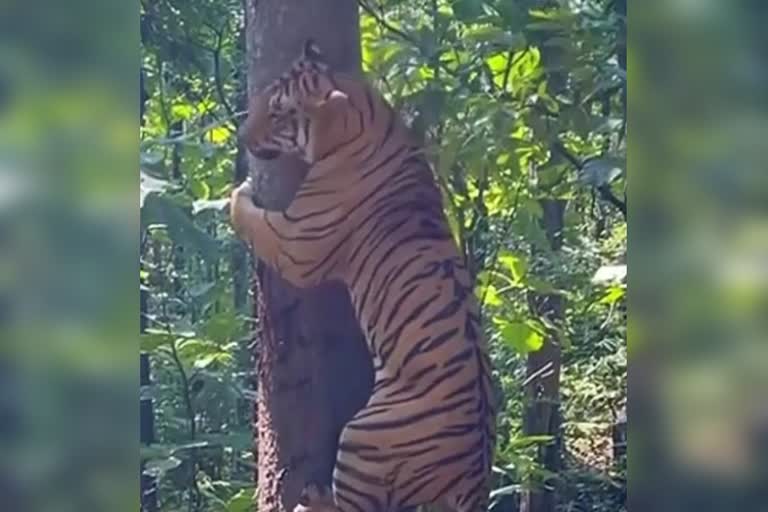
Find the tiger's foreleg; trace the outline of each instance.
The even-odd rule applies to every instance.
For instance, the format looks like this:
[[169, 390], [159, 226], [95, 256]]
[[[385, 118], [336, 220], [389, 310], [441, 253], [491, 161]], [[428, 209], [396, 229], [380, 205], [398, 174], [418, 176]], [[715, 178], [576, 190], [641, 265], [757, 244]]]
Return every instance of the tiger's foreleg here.
[[314, 262], [313, 248], [310, 243], [292, 242], [291, 238], [301, 226], [288, 222], [282, 212], [266, 210], [255, 206], [253, 189], [249, 178], [232, 192], [230, 202], [230, 215], [232, 225], [236, 233], [241, 239], [250, 244], [255, 255], [297, 287], [309, 287], [317, 284], [315, 276], [306, 272], [305, 266]]

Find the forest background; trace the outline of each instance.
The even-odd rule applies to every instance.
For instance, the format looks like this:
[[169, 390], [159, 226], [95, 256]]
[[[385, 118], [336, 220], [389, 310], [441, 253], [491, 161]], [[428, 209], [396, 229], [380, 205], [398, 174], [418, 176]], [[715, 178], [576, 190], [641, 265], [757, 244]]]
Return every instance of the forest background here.
[[[436, 171], [454, 233], [478, 282], [477, 289], [496, 372], [501, 410], [492, 510], [517, 511], [520, 493], [528, 489], [551, 489], [557, 497], [556, 510], [620, 510], [626, 498], [625, 454], [627, 353], [626, 338], [626, 2], [596, 0], [579, 2], [451, 0], [409, 1], [359, 2], [363, 69], [369, 80], [385, 94], [424, 141]], [[235, 136], [246, 105], [246, 54], [244, 4], [239, 1], [142, 2], [141, 161], [142, 171], [141, 214], [142, 350], [150, 360], [155, 433], [143, 451], [144, 471], [158, 478], [160, 510], [247, 510], [251, 505], [254, 470], [252, 422], [256, 391], [251, 328], [258, 328], [247, 283], [252, 270], [246, 253], [229, 228], [225, 200], [245, 155]], [[527, 419], [532, 393], [551, 403], [546, 418]], [[548, 428], [535, 430], [542, 419]]]
[[[139, 292], [136, 282], [139, 229], [136, 120], [141, 100], [137, 64], [164, 48], [167, 62], [187, 64], [170, 76], [197, 76], [210, 89], [212, 40], [200, 20], [231, 20], [230, 31], [241, 22], [242, 7], [238, 3], [156, 2], [171, 9], [152, 41], [140, 34], [141, 5], [115, 0], [72, 0], [68, 2], [6, 2], [0, 10], [0, 415], [0, 499], [8, 510], [84, 510], [135, 511], [138, 507], [136, 390], [140, 382], [137, 343]], [[632, 353], [630, 413], [632, 450], [632, 510], [763, 511], [766, 480], [768, 346], [766, 339], [768, 226], [765, 134], [768, 130], [768, 65], [765, 57], [767, 4], [761, 0], [734, 1], [645, 0], [633, 3], [629, 15], [629, 159], [632, 165], [630, 271], [632, 313], [628, 338]], [[163, 506], [189, 508], [189, 479], [173, 480], [173, 469], [161, 478]], [[233, 482], [250, 485], [250, 467], [236, 475], [227, 469], [217, 494], [234, 508], [246, 501]], [[153, 374], [167, 384], [151, 390], [167, 400], [181, 395], [178, 380], [153, 357]], [[166, 429], [171, 413], [158, 417], [158, 441], [175, 447], [187, 444], [187, 431]], [[232, 439], [220, 445], [248, 461], [247, 439], [238, 445]], [[218, 148], [218, 161], [230, 167], [231, 140]], [[506, 412], [512, 426], [504, 431], [520, 434], [520, 414]], [[247, 430], [246, 407], [229, 432]], [[243, 61], [231, 52], [236, 43], [226, 45], [235, 74]], [[189, 53], [208, 65], [190, 65]], [[242, 359], [238, 367], [247, 373], [252, 368]], [[192, 219], [189, 199], [181, 202]], [[522, 366], [522, 353], [509, 357]], [[415, 26], [410, 16], [400, 28]], [[157, 81], [147, 92], [157, 96]], [[216, 124], [228, 116], [218, 112]]]

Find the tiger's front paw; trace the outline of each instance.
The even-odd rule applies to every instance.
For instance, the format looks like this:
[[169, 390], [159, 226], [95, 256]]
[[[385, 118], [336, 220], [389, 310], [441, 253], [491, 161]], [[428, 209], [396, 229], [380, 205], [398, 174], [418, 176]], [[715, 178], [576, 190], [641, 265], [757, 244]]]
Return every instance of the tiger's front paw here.
[[232, 191], [230, 198], [230, 216], [232, 225], [236, 233], [242, 238], [245, 236], [246, 230], [247, 220], [249, 216], [256, 208], [253, 202], [253, 195], [254, 193], [250, 177]]
[[303, 490], [298, 503], [292, 512], [338, 512], [333, 500], [332, 491], [326, 487], [321, 487], [315, 484], [308, 484]]

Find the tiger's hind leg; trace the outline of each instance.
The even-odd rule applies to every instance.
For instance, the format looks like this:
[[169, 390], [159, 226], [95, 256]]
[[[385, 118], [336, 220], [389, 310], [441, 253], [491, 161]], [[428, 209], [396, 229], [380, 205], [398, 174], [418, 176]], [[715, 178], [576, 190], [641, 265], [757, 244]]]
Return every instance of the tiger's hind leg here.
[[299, 502], [293, 510], [293, 512], [340, 512], [334, 502], [331, 489], [325, 487], [321, 487], [315, 484], [307, 484], [302, 493]]

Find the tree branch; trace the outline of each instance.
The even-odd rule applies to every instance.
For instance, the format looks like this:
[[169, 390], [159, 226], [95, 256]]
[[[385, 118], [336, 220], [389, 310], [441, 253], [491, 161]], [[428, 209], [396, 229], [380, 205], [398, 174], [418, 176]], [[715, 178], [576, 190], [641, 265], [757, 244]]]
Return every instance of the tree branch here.
[[[625, 221], [627, 220], [627, 208], [626, 199], [622, 201], [614, 195], [610, 188], [608, 183], [595, 187], [600, 195], [601, 198], [615, 207], [620, 211]], [[563, 145], [561, 141], [557, 140], [552, 145], [552, 149], [561, 155], [579, 171], [583, 169], [584, 163], [574, 155]]]
[[[212, 52], [213, 53], [214, 75], [215, 86], [221, 102], [229, 118], [231, 119], [235, 117], [234, 111], [227, 99], [224, 90], [223, 83], [221, 77], [221, 71], [220, 60], [224, 37], [224, 32], [227, 26], [226, 21], [225, 24], [220, 30], [215, 31], [217, 40], [216, 47]], [[236, 129], [237, 128], [236, 123], [233, 123]]]
[[375, 19], [378, 23], [389, 31], [395, 34], [401, 38], [417, 47], [419, 46], [413, 38], [406, 33], [389, 23], [380, 15], [363, 0], [358, 0], [358, 5], [367, 13]]

